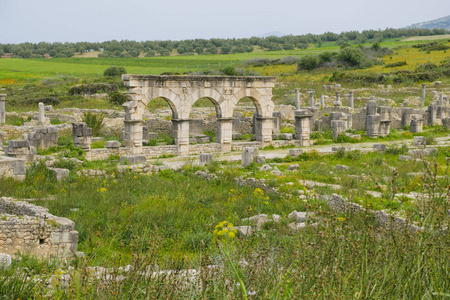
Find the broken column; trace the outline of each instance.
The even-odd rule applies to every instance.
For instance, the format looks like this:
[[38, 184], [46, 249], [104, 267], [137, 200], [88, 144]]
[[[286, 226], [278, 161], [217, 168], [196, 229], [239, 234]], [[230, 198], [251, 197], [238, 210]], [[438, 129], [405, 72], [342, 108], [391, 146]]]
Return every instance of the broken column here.
[[436, 112], [437, 108], [435, 104], [434, 103], [430, 103], [428, 107], [428, 126], [434, 125], [436, 122]]
[[39, 102], [38, 105], [38, 125], [45, 125], [45, 115], [44, 104], [41, 102]]
[[422, 84], [421, 102], [421, 107], [424, 107], [425, 103], [425, 98], [426, 92], [425, 87], [426, 89], [426, 84]]
[[242, 152], [241, 163], [244, 167], [248, 165], [252, 162], [255, 161], [259, 153], [259, 151], [257, 147], [245, 147]]
[[241, 139], [242, 137], [242, 133], [240, 132], [241, 122], [240, 117], [235, 115], [232, 121], [232, 139]]
[[72, 127], [73, 141], [75, 147], [81, 147], [83, 150], [88, 151], [91, 149], [92, 137], [92, 129], [88, 127], [86, 123], [82, 122], [74, 122], [76, 123], [72, 123]]
[[340, 92], [336, 92], [336, 101], [332, 104], [335, 106], [342, 106], [342, 103], [340, 99]]
[[279, 135], [281, 131], [281, 122], [282, 116], [281, 112], [273, 112], [272, 117], [273, 115], [273, 126], [272, 133], [275, 135]]
[[311, 130], [310, 126], [312, 115], [312, 113], [308, 110], [299, 110], [295, 111], [295, 140], [299, 140], [300, 146], [310, 146], [310, 136]]
[[392, 107], [388, 106], [381, 106], [377, 108], [377, 111], [380, 116], [379, 136], [384, 137], [388, 135], [389, 135], [390, 131], [391, 117], [392, 111]]
[[[178, 147], [178, 155], [182, 156], [184, 155], [188, 155], [189, 153], [189, 119], [172, 119], [173, 129], [173, 134], [175, 141], [175, 143]], [[231, 121], [230, 123], [230, 128], [231, 126]]]
[[375, 100], [368, 100], [366, 108], [367, 108], [366, 115], [366, 132], [368, 137], [373, 138], [377, 138], [379, 133], [379, 129], [381, 118], [381, 117], [377, 112], [377, 104]]
[[295, 104], [296, 110], [299, 110], [300, 108], [300, 101], [299, 90], [301, 89], [297, 88], [295, 90]]
[[339, 135], [347, 130], [348, 121], [348, 117], [346, 113], [340, 112], [330, 112], [330, 125], [333, 131], [332, 135], [333, 139], [337, 138]]
[[437, 114], [436, 118], [442, 120], [447, 116], [447, 107], [444, 106], [443, 94], [442, 91], [439, 95], [439, 100], [437, 110]]
[[354, 107], [354, 100], [353, 96], [354, 92], [353, 91], [349, 91], [349, 107], [353, 109]]
[[5, 148], [5, 152], [6, 156], [24, 160], [28, 162], [31, 162], [35, 160], [36, 156], [36, 151], [35, 147], [31, 146], [29, 141], [27, 140], [10, 140], [7, 147]]
[[7, 94], [0, 94], [0, 124], [4, 124], [5, 123], [6, 115], [6, 105], [5, 107], [6, 99]]
[[309, 95], [309, 105], [312, 109], [314, 106], [314, 95], [315, 91], [308, 91]]
[[418, 114], [413, 114], [411, 115], [410, 132], [415, 133], [419, 133], [423, 131], [423, 119], [422, 115]]
[[320, 103], [321, 107], [325, 107], [325, 96], [323, 93], [320, 97]]

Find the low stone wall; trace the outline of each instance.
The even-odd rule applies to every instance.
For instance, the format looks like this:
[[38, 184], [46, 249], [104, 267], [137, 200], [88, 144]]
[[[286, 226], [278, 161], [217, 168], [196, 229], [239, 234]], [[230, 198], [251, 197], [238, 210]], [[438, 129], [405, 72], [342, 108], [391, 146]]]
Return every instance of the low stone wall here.
[[252, 142], [233, 142], [232, 145], [232, 151], [241, 151], [246, 147], [258, 147], [258, 149], [261, 145], [261, 143], [256, 141]]
[[75, 223], [67, 218], [57, 217], [48, 213], [48, 209], [21, 201], [16, 201], [11, 198], [2, 197], [0, 200], [0, 252], [14, 256], [17, 252], [25, 253], [42, 257], [53, 256], [65, 257], [74, 255], [77, 251], [78, 236], [78, 232], [74, 230]]
[[178, 155], [178, 147], [175, 145], [166, 145], [162, 146], [158, 146], [142, 147], [143, 153], [142, 151], [142, 155], [144, 155], [149, 159], [163, 156], [164, 154], [167, 155], [174, 155], [174, 156]]
[[0, 177], [9, 177], [14, 178], [21, 181], [25, 179], [26, 170], [25, 161], [25, 160], [8, 157], [2, 156], [0, 156]]
[[103, 148], [91, 149], [91, 150], [87, 152], [86, 158], [91, 161], [98, 160], [104, 160], [108, 159], [111, 155], [123, 155], [127, 154], [128, 148], [122, 147], [121, 148], [115, 149]]
[[190, 145], [189, 148], [189, 153], [190, 155], [204, 153], [214, 153], [221, 152], [221, 144], [219, 143], [207, 143], [205, 144], [200, 144]]

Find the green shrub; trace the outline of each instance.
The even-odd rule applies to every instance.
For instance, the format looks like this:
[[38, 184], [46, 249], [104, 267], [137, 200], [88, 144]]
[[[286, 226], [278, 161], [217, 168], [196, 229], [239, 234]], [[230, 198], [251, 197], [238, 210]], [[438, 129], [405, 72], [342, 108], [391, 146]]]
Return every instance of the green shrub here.
[[403, 66], [407, 65], [406, 61], [398, 61], [400, 62], [393, 63], [389, 63], [384, 66], [384, 68], [391, 68], [396, 67]]
[[386, 154], [397, 155], [403, 155], [408, 153], [408, 148], [406, 144], [402, 144], [401, 146], [397, 145], [392, 145], [388, 146], [385, 152]]
[[306, 70], [312, 70], [317, 68], [319, 64], [319, 59], [316, 57], [318, 56], [310, 55], [306, 55], [302, 57], [301, 57], [298, 63], [297, 71]]
[[82, 121], [86, 123], [88, 127], [92, 128], [92, 132], [93, 136], [97, 136], [104, 127], [105, 125], [104, 121], [105, 115], [105, 113], [103, 112], [99, 114], [93, 113], [89, 111], [83, 112], [83, 116]]
[[108, 98], [109, 102], [110, 102], [117, 105], [121, 105], [128, 101], [127, 96], [122, 93], [118, 91], [113, 91], [108, 94]]
[[119, 77], [123, 74], [125, 74], [127, 73], [124, 67], [123, 67], [112, 66], [104, 70], [103, 76], [108, 77]]

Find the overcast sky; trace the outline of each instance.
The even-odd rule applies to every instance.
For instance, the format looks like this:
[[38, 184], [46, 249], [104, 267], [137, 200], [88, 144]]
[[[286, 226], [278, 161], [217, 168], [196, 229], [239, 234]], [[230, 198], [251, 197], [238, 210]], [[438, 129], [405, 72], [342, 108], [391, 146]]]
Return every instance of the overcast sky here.
[[220, 0], [81, 0], [0, 0], [0, 43], [41, 42], [63, 42], [120, 40], [124, 39], [141, 41], [146, 40], [177, 40], [197, 38], [239, 38], [256, 36], [275, 31], [294, 35], [310, 33], [320, 34], [329, 31], [338, 33], [343, 31], [371, 29], [401, 28], [411, 24], [443, 17], [450, 14], [450, 0], [296, 0]]

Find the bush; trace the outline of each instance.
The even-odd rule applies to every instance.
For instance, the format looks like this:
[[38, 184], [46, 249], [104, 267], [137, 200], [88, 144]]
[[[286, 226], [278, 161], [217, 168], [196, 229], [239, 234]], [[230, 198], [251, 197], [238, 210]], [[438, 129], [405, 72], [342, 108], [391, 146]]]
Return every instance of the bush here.
[[83, 115], [82, 121], [86, 123], [88, 127], [92, 128], [92, 135], [97, 136], [105, 124], [104, 123], [105, 113], [103, 112], [99, 114], [91, 113], [90, 111], [86, 111]]
[[121, 105], [128, 101], [127, 96], [122, 93], [118, 91], [113, 91], [108, 94], [108, 98], [109, 102], [110, 102], [117, 105]]
[[117, 91], [120, 87], [116, 84], [102, 83], [95, 83], [91, 84], [79, 84], [71, 87], [68, 91], [69, 95], [75, 95], [94, 94], [103, 92], [108, 93], [113, 91]]
[[360, 48], [346, 47], [339, 52], [338, 58], [339, 60], [348, 64], [353, 67], [359, 66], [361, 63], [363, 55], [363, 54]]
[[317, 57], [312, 55], [306, 55], [302, 57], [301, 57], [298, 63], [298, 66], [297, 71], [306, 70], [312, 70], [318, 67], [319, 61]]
[[124, 67], [111, 66], [104, 71], [103, 76], [115, 77], [119, 77], [123, 74], [125, 74], [127, 73]]
[[396, 67], [403, 66], [407, 65], [406, 61], [398, 61], [400, 62], [390, 63], [387, 64], [383, 67], [386, 68], [391, 68]]

